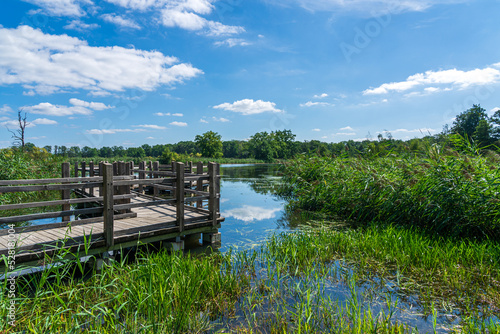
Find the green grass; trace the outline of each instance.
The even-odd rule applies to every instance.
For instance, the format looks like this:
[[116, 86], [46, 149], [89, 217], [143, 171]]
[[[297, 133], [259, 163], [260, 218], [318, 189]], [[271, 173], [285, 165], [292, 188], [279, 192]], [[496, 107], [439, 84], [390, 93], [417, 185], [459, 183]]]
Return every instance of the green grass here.
[[[176, 252], [143, 252], [133, 261], [113, 261], [84, 281], [76, 275], [85, 269], [73, 261], [61, 267], [54, 267], [40, 274], [17, 279], [17, 330], [22, 329], [35, 333], [214, 333], [313, 333], [324, 332], [347, 333], [412, 333], [422, 314], [428, 319], [421, 332], [433, 332], [433, 327], [454, 331], [499, 333], [500, 327], [498, 320], [487, 318], [499, 308], [500, 248], [491, 242], [462, 242], [430, 238], [427, 234], [390, 227], [371, 227], [365, 230], [335, 229], [331, 227], [306, 228], [302, 231], [273, 235], [259, 249], [198, 256]], [[418, 306], [406, 316], [404, 296], [415, 296]], [[462, 319], [450, 329], [442, 321], [444, 315], [452, 313]], [[0, 298], [0, 317], [5, 319], [9, 300], [4, 293]], [[15, 329], [0, 321], [0, 331], [11, 334]]]
[[288, 200], [288, 207], [293, 211], [302, 210], [322, 213], [336, 220], [348, 221], [355, 224], [364, 224], [374, 221], [394, 223], [410, 227], [420, 227], [437, 234], [453, 237], [462, 237], [500, 240], [500, 168], [498, 163], [491, 161], [472, 148], [465, 152], [451, 151], [441, 152], [439, 147], [431, 147], [424, 156], [406, 155], [402, 156], [390, 155], [372, 158], [323, 158], [302, 156], [284, 165], [283, 176], [283, 186], [278, 190], [279, 194]]

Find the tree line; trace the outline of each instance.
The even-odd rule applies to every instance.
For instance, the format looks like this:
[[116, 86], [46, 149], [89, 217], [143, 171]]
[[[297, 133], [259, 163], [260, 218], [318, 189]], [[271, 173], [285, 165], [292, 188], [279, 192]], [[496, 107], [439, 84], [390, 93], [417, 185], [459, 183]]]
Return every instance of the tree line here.
[[[210, 130], [201, 135], [196, 135], [193, 141], [183, 141], [173, 144], [160, 144], [154, 145], [144, 144], [139, 147], [133, 147], [125, 148], [121, 146], [103, 147], [99, 148], [57, 145], [43, 147], [47, 152], [58, 156], [69, 157], [98, 158], [116, 158], [120, 157], [141, 158], [151, 157], [159, 159], [165, 163], [190, 157], [226, 158], [243, 159], [256, 159], [265, 161], [284, 160], [292, 158], [298, 154], [313, 154], [321, 156], [335, 156], [344, 155], [351, 156], [360, 154], [369, 155], [376, 155], [387, 152], [417, 151], [430, 144], [445, 141], [453, 134], [458, 134], [474, 142], [480, 147], [487, 147], [497, 149], [500, 145], [500, 110], [497, 110], [490, 118], [480, 105], [473, 105], [471, 108], [457, 115], [452, 125], [446, 125], [441, 133], [412, 139], [406, 141], [394, 139], [389, 132], [378, 134], [376, 140], [355, 141], [351, 140], [337, 143], [329, 143], [313, 140], [300, 142], [295, 140], [296, 136], [291, 130], [281, 130], [255, 133], [249, 140], [237, 140], [223, 141], [221, 135]], [[36, 146], [31, 143], [25, 143], [24, 149], [29, 150]]]

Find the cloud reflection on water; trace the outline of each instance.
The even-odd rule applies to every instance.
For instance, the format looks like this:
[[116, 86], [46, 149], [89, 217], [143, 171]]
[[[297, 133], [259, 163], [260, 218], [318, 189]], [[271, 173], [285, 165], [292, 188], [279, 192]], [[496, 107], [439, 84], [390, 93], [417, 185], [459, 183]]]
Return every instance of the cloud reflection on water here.
[[223, 211], [222, 214], [223, 217], [230, 217], [247, 222], [259, 221], [261, 220], [275, 218], [276, 216], [276, 212], [280, 212], [282, 208], [275, 208], [269, 209], [261, 207], [253, 206], [249, 205], [245, 205], [241, 207]]

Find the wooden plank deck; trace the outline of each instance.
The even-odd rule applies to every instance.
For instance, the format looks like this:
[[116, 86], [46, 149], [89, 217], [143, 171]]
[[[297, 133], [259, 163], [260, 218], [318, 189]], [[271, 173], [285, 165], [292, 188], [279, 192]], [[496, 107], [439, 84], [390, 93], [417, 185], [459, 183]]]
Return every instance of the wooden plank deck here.
[[[197, 165], [197, 174], [192, 173], [192, 162], [186, 169], [184, 164], [177, 162], [171, 166], [170, 171], [160, 171], [158, 162], [153, 163], [153, 169], [146, 170], [146, 163], [142, 162], [139, 171], [139, 180], [133, 174], [134, 168], [132, 163], [116, 162], [112, 165], [107, 163], [99, 163], [99, 177], [95, 177], [95, 169], [91, 167], [88, 178], [85, 162], [81, 169], [75, 163], [75, 177], [70, 177], [69, 163], [62, 163], [62, 178], [34, 180], [0, 180], [0, 193], [39, 191], [50, 189], [61, 191], [61, 200], [49, 202], [39, 202], [16, 204], [0, 204], [0, 210], [8, 210], [55, 205], [61, 205], [63, 210], [28, 215], [1, 217], [0, 223], [9, 224], [45, 218], [62, 217], [63, 222], [37, 226], [17, 227], [10, 236], [11, 230], [0, 230], [0, 268], [4, 266], [10, 240], [16, 242], [16, 265], [23, 263], [28, 265], [44, 263], [44, 258], [55, 254], [64, 248], [63, 256], [82, 256], [94, 254], [99, 256], [110, 251], [163, 240], [180, 240], [179, 237], [203, 233], [203, 239], [213, 243], [221, 240], [218, 230], [224, 218], [220, 217], [220, 175], [219, 164], [208, 163], [208, 172], [204, 173], [204, 166], [200, 161]], [[165, 199], [157, 197], [158, 193], [168, 190], [173, 198]], [[84, 202], [91, 203], [91, 208], [73, 206]], [[141, 190], [153, 190], [154, 196], [143, 195]], [[71, 216], [90, 217], [91, 217], [69, 222]], [[208, 209], [201, 206], [203, 200], [208, 201]], [[75, 199], [70, 197], [71, 190], [80, 198]], [[153, 178], [146, 178], [147, 173], [156, 173]], [[204, 191], [204, 182], [208, 187], [208, 191]], [[196, 190], [192, 189], [194, 181], [196, 185]], [[196, 208], [187, 204], [196, 204]]]
[[[133, 240], [138, 241], [155, 235], [160, 240], [162, 234], [170, 236], [178, 230], [176, 223], [176, 206], [165, 204], [164, 205], [144, 207], [132, 210], [138, 216], [114, 221], [115, 249], [121, 243]], [[97, 222], [68, 227], [60, 227], [34, 231], [16, 233], [17, 246], [20, 251], [16, 256], [22, 262], [42, 257], [45, 249], [52, 249], [52, 245], [68, 238], [68, 245], [80, 243], [84, 235], [88, 237], [92, 235], [91, 239], [94, 246], [101, 246], [103, 227], [103, 220]], [[190, 229], [198, 229], [205, 226], [207, 231], [212, 230], [213, 222], [208, 220], [208, 211], [194, 208], [190, 206], [185, 206], [184, 214], [185, 220], [185, 230], [182, 235], [189, 234]], [[0, 256], [8, 253], [7, 244], [9, 240], [9, 235], [1, 235], [0, 240]], [[151, 200], [143, 197], [136, 197], [130, 201], [134, 203], [146, 202]], [[219, 222], [224, 220], [219, 218]]]

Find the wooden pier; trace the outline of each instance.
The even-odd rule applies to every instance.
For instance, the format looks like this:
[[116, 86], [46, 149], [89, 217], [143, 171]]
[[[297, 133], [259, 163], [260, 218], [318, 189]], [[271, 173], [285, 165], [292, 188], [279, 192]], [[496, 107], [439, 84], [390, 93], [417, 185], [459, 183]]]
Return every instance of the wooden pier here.
[[0, 194], [18, 192], [57, 191], [61, 193], [61, 199], [57, 200], [15, 204], [1, 204], [0, 210], [18, 210], [43, 207], [60, 208], [55, 211], [24, 215], [0, 217], [0, 223], [9, 225], [41, 219], [62, 217], [62, 222], [39, 225], [15, 227], [0, 230], [0, 268], [7, 268], [15, 252], [15, 264], [42, 265], [53, 256], [105, 256], [110, 252], [149, 243], [161, 241], [176, 249], [183, 249], [183, 238], [199, 239], [203, 234], [203, 241], [212, 243], [220, 241], [218, 230], [224, 218], [220, 217], [220, 166], [212, 162], [205, 166], [200, 162], [195, 166], [191, 163], [173, 163], [169, 165], [161, 165], [157, 162], [141, 162], [138, 168], [129, 162], [92, 164], [75, 163], [73, 177], [69, 163], [62, 163], [62, 177], [54, 179], [20, 180], [0, 180]]

